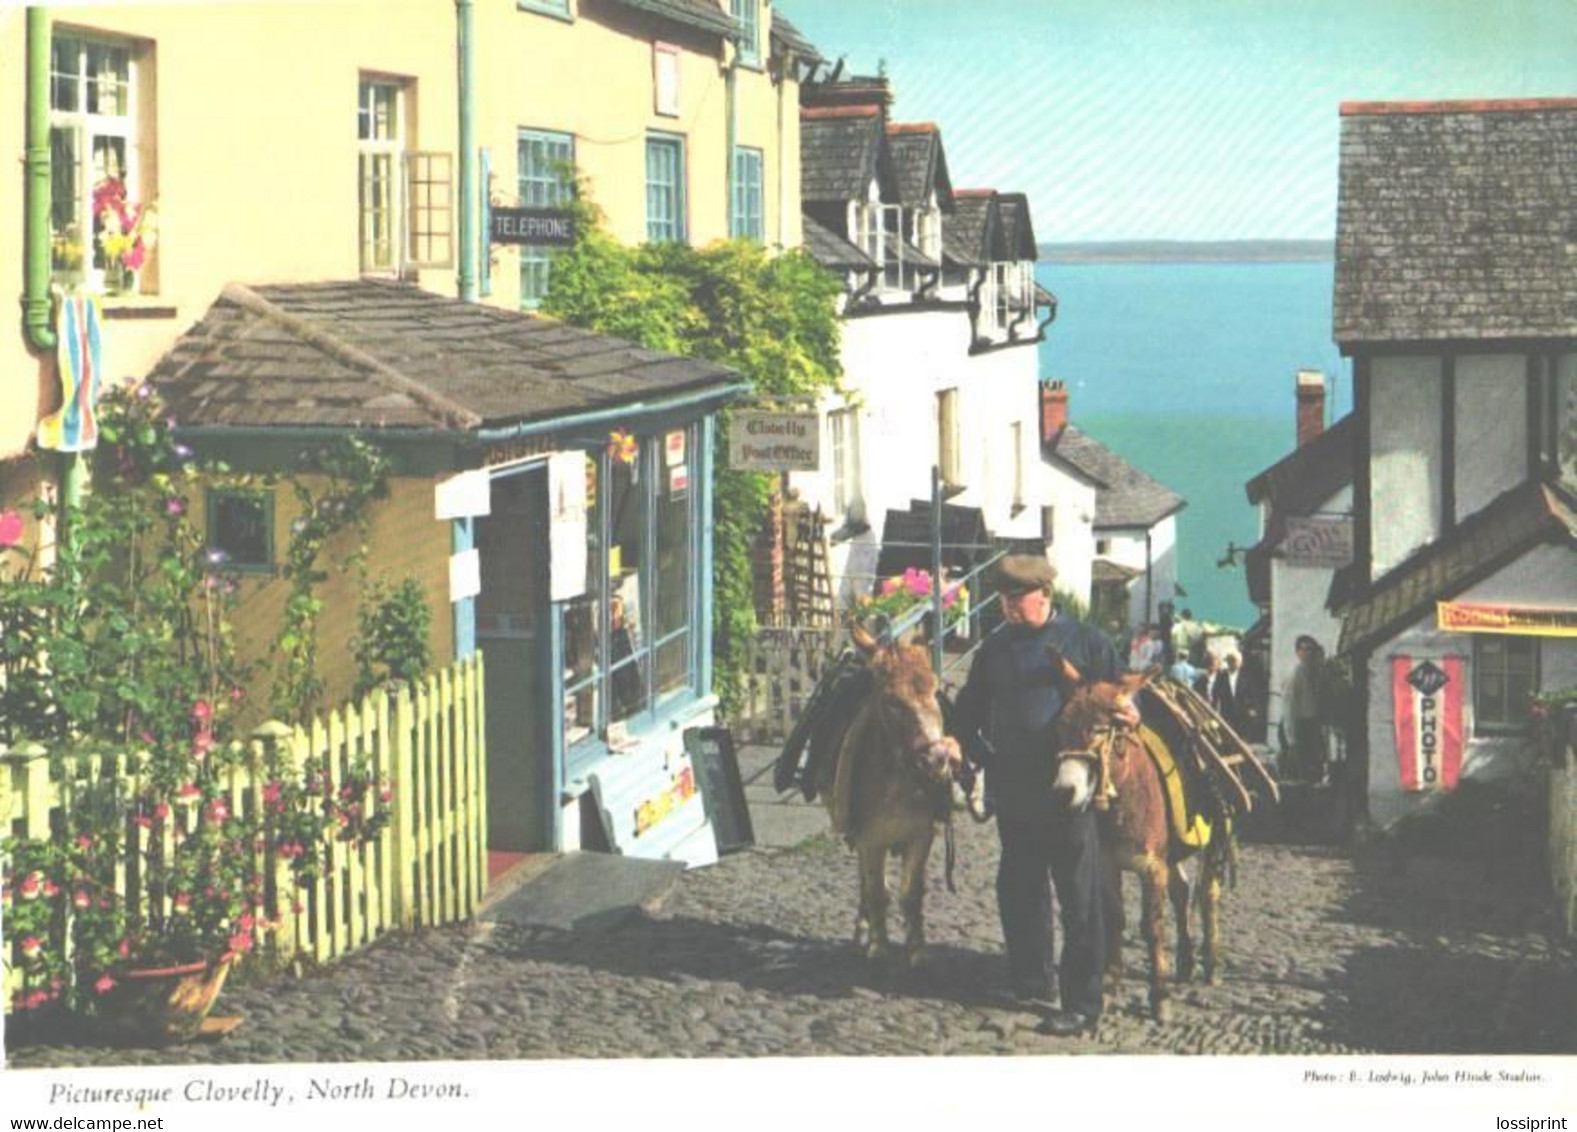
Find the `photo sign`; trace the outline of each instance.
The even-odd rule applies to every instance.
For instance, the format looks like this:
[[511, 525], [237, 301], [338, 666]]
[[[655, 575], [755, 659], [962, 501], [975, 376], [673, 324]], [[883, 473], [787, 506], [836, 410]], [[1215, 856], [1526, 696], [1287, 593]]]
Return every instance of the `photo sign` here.
[[734, 412], [729, 431], [729, 465], [736, 470], [772, 472], [818, 470], [820, 462], [820, 421], [816, 412], [779, 412], [760, 410], [741, 409]]
[[533, 208], [504, 208], [495, 206], [490, 209], [491, 225], [490, 238], [493, 243], [512, 245], [531, 245], [557, 247], [568, 247], [575, 243], [576, 235], [574, 214], [564, 210]]

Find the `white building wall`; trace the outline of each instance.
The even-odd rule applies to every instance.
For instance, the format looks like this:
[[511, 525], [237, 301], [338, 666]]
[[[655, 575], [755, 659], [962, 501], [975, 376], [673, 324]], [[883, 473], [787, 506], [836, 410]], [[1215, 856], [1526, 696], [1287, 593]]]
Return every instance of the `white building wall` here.
[[1094, 486], [1061, 467], [1044, 462], [1039, 465], [1035, 508], [1038, 516], [1040, 506], [1053, 507], [1052, 537], [1046, 553], [1057, 572], [1057, 586], [1076, 595], [1088, 609], [1092, 598], [1092, 566], [1095, 555], [1095, 539], [1093, 524], [1096, 490]]
[[[1284, 688], [1296, 664], [1295, 643], [1300, 634], [1314, 637], [1329, 654], [1333, 653], [1339, 638], [1341, 621], [1325, 607], [1335, 569], [1330, 567], [1297, 564], [1273, 555], [1270, 570], [1271, 594], [1271, 628], [1269, 701], [1266, 716], [1269, 732], [1273, 735], [1282, 718]], [[1329, 514], [1351, 513], [1353, 491], [1348, 487], [1322, 502], [1317, 510]]]
[[[1131, 583], [1128, 619], [1131, 628], [1157, 619], [1161, 601], [1175, 601], [1177, 570], [1176, 517], [1169, 516], [1149, 529], [1149, 545], [1147, 553], [1146, 531], [1140, 529], [1098, 530], [1094, 537], [1109, 541], [1108, 551], [1100, 557], [1141, 572]], [[1151, 572], [1148, 588], [1144, 574], [1147, 568]]]
[[1473, 514], [1527, 478], [1527, 360], [1522, 354], [1458, 357], [1455, 366], [1455, 513], [1459, 521]]
[[1436, 357], [1399, 356], [1373, 358], [1371, 369], [1371, 545], [1374, 577], [1378, 578], [1438, 536], [1441, 495], [1441, 363]]
[[[1530, 736], [1476, 735], [1472, 698], [1473, 634], [1439, 631], [1432, 612], [1376, 649], [1369, 659], [1368, 676], [1369, 812], [1381, 824], [1389, 823], [1420, 805], [1429, 796], [1427, 792], [1403, 793], [1394, 741], [1394, 710], [1390, 685], [1392, 657], [1402, 655], [1419, 658], [1463, 657], [1465, 685], [1464, 722], [1465, 745], [1461, 776], [1487, 779], [1504, 777], [1529, 766], [1534, 755]], [[1565, 547], [1539, 546], [1487, 580], [1452, 598], [1467, 602], [1569, 607], [1577, 604], [1577, 552]], [[1549, 638], [1540, 640], [1540, 688], [1548, 690], [1577, 685], [1577, 641]]]
[[[949, 501], [957, 505], [981, 508], [988, 529], [1001, 538], [1038, 539], [1042, 533], [1034, 470], [1039, 461], [1040, 406], [1037, 347], [1032, 342], [965, 357], [962, 364], [964, 379], [960, 384], [962, 453], [965, 490]], [[1023, 505], [1015, 507], [1014, 478], [1017, 469], [1023, 476]], [[954, 317], [967, 326], [967, 314], [953, 311]]]

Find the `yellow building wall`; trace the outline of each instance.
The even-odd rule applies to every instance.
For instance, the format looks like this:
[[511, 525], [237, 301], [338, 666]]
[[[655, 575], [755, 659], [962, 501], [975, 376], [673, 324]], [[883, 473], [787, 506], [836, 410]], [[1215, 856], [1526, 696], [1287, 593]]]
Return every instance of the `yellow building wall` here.
[[[258, 283], [356, 278], [359, 274], [356, 125], [358, 82], [363, 72], [398, 76], [415, 82], [414, 147], [456, 152], [458, 127], [454, 5], [443, 0], [317, 0], [307, 3], [255, 3], [54, 5], [48, 11], [54, 26], [136, 40], [144, 140], [140, 154], [144, 185], [132, 187], [134, 200], [151, 192], [157, 207], [158, 244], [140, 295], [107, 299], [102, 372], [111, 381], [143, 376], [181, 333], [202, 316], [227, 281]], [[0, 7], [0, 150], [8, 159], [0, 191], [0, 265], [4, 265], [6, 304], [14, 314], [23, 289], [26, 17], [23, 11], [5, 4]], [[52, 359], [33, 355], [12, 319], [0, 343], [0, 460], [24, 450], [38, 417], [59, 403]], [[447, 269], [420, 272], [423, 288], [453, 295], [455, 272]]]
[[[318, 672], [324, 683], [323, 708], [343, 703], [350, 697], [358, 674], [351, 643], [362, 603], [362, 583], [359, 571], [343, 569], [364, 542], [369, 549], [366, 566], [369, 581], [385, 580], [391, 587], [412, 576], [421, 583], [431, 616], [429, 642], [434, 668], [445, 666], [454, 659], [453, 613], [449, 598], [448, 564], [450, 553], [450, 524], [434, 519], [434, 480], [417, 477], [390, 478], [388, 497], [371, 506], [365, 534], [354, 528], [339, 532], [324, 548], [317, 563], [331, 575], [313, 591], [324, 604], [317, 624]], [[252, 700], [240, 720], [249, 727], [268, 717], [268, 701], [280, 657], [273, 652], [291, 583], [276, 575], [242, 575], [240, 601], [234, 619], [237, 649], [243, 659], [260, 663], [251, 685]], [[283, 560], [291, 538], [290, 525], [300, 513], [289, 487], [275, 488], [273, 537], [276, 572]], [[322, 483], [306, 476], [302, 482], [321, 491]]]
[[[720, 37], [598, 0], [579, 0], [575, 20], [568, 21], [517, 7], [513, 0], [482, 0], [477, 9], [477, 71], [483, 76], [478, 118], [478, 143], [492, 152], [491, 199], [505, 207], [518, 203], [517, 137], [521, 128], [573, 134], [576, 166], [613, 235], [624, 244], [646, 241], [645, 140], [651, 132], [682, 136], [685, 141], [687, 242], [698, 247], [729, 237], [728, 55]], [[766, 243], [791, 247], [800, 245], [798, 83], [775, 80], [766, 69], [740, 66], [734, 70], [735, 142], [763, 150], [763, 218]], [[679, 115], [657, 114], [653, 43], [680, 48]], [[492, 248], [492, 301], [505, 306], [519, 302], [519, 254], [513, 247], [497, 245]], [[767, 6], [763, 4], [762, 43], [767, 43]]]

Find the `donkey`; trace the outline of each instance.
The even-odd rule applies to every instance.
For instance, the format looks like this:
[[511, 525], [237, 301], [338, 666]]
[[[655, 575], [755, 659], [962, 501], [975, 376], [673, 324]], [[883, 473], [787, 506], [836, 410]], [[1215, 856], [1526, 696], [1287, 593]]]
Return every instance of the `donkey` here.
[[[1150, 958], [1150, 1007], [1157, 1022], [1170, 1021], [1169, 982], [1173, 969], [1165, 946], [1167, 897], [1177, 919], [1176, 976], [1181, 982], [1192, 978], [1195, 958], [1189, 927], [1190, 881], [1183, 862], [1196, 855], [1202, 862], [1198, 894], [1203, 933], [1203, 976], [1210, 985], [1219, 985], [1218, 906], [1230, 845], [1229, 814], [1202, 782], [1189, 782], [1171, 752], [1177, 750], [1177, 735], [1169, 742], [1141, 721], [1139, 696], [1150, 675], [1130, 673], [1119, 682], [1076, 687], [1057, 721], [1061, 749], [1056, 790], [1070, 808], [1093, 806], [1106, 811], [1100, 815], [1103, 904], [1108, 916], [1105, 979], [1108, 992], [1121, 984], [1123, 919], [1120, 871], [1134, 872], [1140, 879], [1142, 898], [1142, 932]], [[1180, 831], [1168, 813], [1167, 793], [1188, 793], [1191, 827]], [[1172, 767], [1166, 775], [1146, 748], [1157, 750]], [[1076, 684], [1079, 674], [1064, 661], [1065, 674]]]
[[949, 813], [953, 777], [963, 766], [957, 741], [944, 733], [944, 723], [937, 697], [938, 683], [925, 648], [916, 644], [881, 644], [857, 622], [850, 630], [853, 642], [864, 656], [871, 676], [869, 689], [858, 704], [839, 748], [830, 789], [823, 795], [835, 830], [847, 837], [858, 857], [859, 905], [855, 929], [856, 944], [868, 937], [867, 956], [880, 959], [888, 954], [886, 862], [889, 852], [902, 859], [898, 897], [905, 921], [907, 963], [917, 967], [925, 961], [923, 902], [926, 865], [938, 822]]

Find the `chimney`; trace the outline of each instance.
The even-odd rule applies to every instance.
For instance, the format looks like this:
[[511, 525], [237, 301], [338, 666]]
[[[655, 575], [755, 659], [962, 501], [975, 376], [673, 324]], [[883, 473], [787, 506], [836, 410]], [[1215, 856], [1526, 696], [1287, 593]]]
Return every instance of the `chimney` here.
[[1040, 386], [1041, 408], [1041, 442], [1048, 443], [1057, 436], [1066, 425], [1068, 417], [1068, 393], [1063, 382], [1059, 380], [1043, 382]]
[[1325, 375], [1320, 370], [1298, 370], [1296, 377], [1297, 418], [1296, 423], [1297, 446], [1301, 447], [1316, 438], [1323, 432], [1325, 412]]

